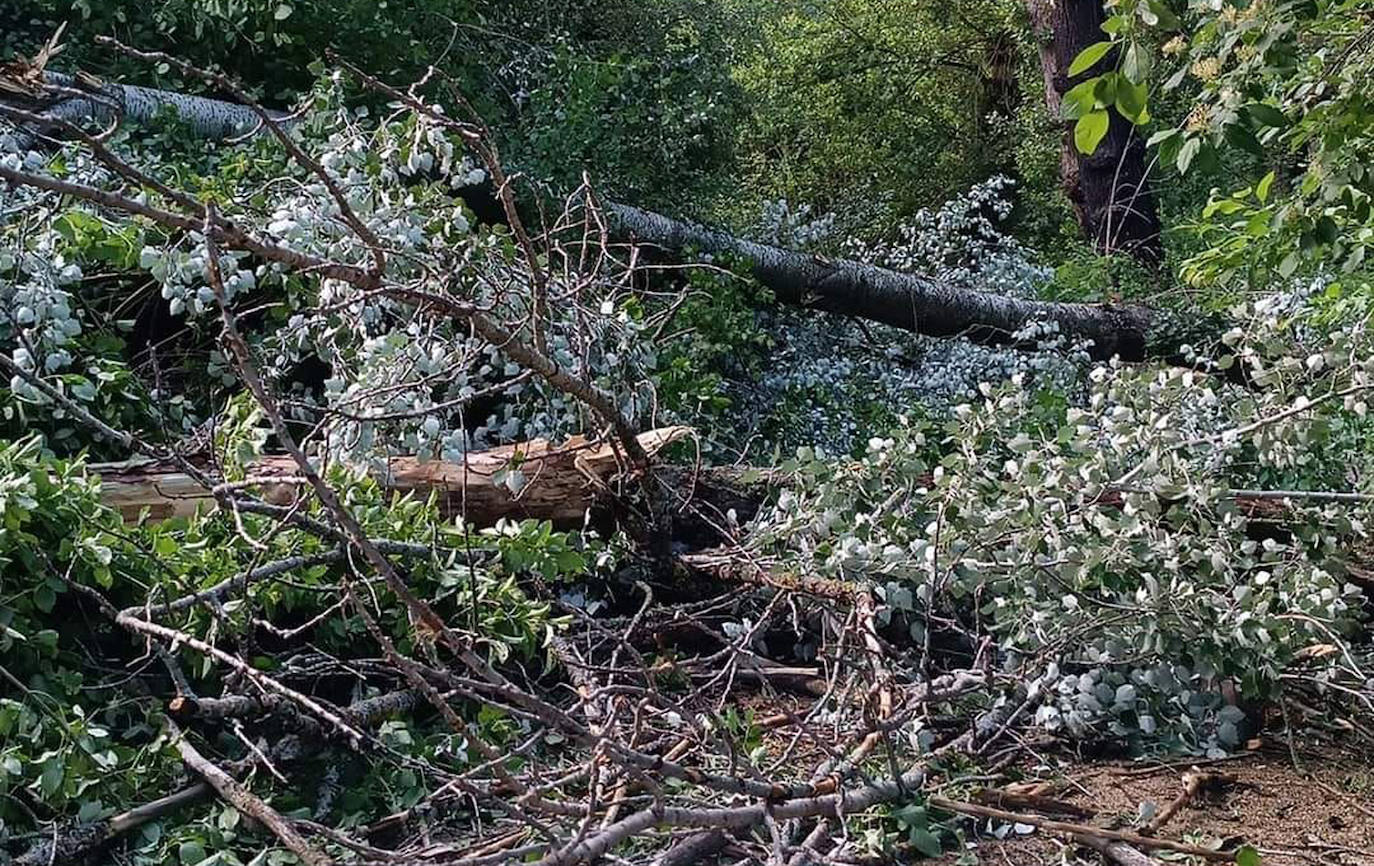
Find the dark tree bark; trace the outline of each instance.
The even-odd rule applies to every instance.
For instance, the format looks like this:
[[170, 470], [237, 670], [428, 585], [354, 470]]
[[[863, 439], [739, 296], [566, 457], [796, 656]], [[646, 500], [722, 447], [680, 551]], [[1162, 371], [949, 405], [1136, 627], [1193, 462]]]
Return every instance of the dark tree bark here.
[[[906, 274], [849, 261], [837, 261], [757, 243], [630, 206], [607, 204], [616, 234], [676, 252], [691, 248], [710, 253], [730, 255], [750, 261], [753, 275], [785, 303], [867, 319], [932, 336], [960, 336], [986, 344], [1016, 344], [1015, 333], [1034, 320], [1054, 322], [1063, 334], [1092, 341], [1091, 355], [1099, 359], [1143, 360], [1147, 353], [1147, 340], [1154, 318], [1150, 311], [1139, 306], [1041, 302], [950, 287], [917, 275]], [[197, 132], [212, 139], [243, 128], [239, 105], [167, 92], [122, 86], [118, 92], [100, 88], [102, 96], [119, 101], [123, 121], [142, 122], [163, 106], [174, 106]], [[60, 104], [64, 120], [95, 115], [106, 107], [83, 98]], [[467, 191], [469, 205], [491, 194], [489, 187]], [[1107, 188], [1120, 190], [1114, 166], [1105, 173]], [[1148, 204], [1151, 224], [1158, 226], [1151, 201], [1142, 195], [1135, 205]], [[1115, 209], [1130, 216], [1136, 210], [1122, 205], [1131, 199], [1119, 196]], [[1102, 172], [1079, 172], [1096, 185]], [[1112, 148], [1110, 135], [1093, 161]], [[1093, 5], [1087, 0], [1059, 0], [1082, 5]], [[1158, 230], [1148, 233], [1157, 247]], [[0, 106], [8, 100], [0, 91]]]
[[1043, 302], [955, 288], [922, 277], [850, 261], [834, 260], [761, 244], [629, 206], [607, 204], [620, 234], [674, 251], [689, 249], [735, 256], [749, 261], [753, 275], [782, 302], [858, 317], [933, 336], [960, 336], [986, 344], [1014, 344], [1014, 333], [1036, 319], [1056, 323], [1062, 333], [1094, 341], [1090, 353], [1102, 360], [1117, 355], [1128, 361], [1144, 359], [1153, 314], [1139, 306]]
[[[104, 81], [86, 74], [68, 75], [50, 71], [28, 70], [15, 64], [0, 68], [0, 100], [34, 112], [56, 121], [78, 124], [89, 121], [105, 125], [118, 120], [138, 125], [150, 123], [161, 113], [171, 107], [192, 134], [204, 139], [216, 141], [252, 133], [260, 127], [259, 117], [248, 107], [215, 99]], [[289, 126], [295, 122], [287, 113], [270, 111], [275, 120]], [[46, 129], [28, 129], [28, 135], [47, 133]]]
[[[1154, 198], [1148, 187], [1144, 143], [1130, 122], [1112, 110], [1108, 132], [1092, 155], [1080, 154], [1073, 140], [1071, 121], [1065, 124], [1061, 155], [1061, 181], [1085, 235], [1101, 253], [1127, 253], [1153, 268], [1163, 260], [1160, 222]], [[1102, 0], [1026, 0], [1031, 22], [1039, 43], [1048, 109], [1053, 117], [1061, 117], [1062, 97], [1082, 76], [1071, 79], [1066, 72], [1081, 50], [1108, 37], [1100, 28], [1105, 19]], [[1115, 55], [1109, 54], [1102, 64], [1112, 64]]]

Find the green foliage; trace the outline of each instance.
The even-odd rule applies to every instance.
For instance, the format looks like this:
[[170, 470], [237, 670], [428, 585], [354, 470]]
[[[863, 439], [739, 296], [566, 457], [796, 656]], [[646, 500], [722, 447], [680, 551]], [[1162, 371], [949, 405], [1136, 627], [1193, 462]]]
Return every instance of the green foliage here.
[[[157, 663], [103, 670], [86, 663], [91, 651], [105, 658], [132, 658], [144, 651], [139, 634], [122, 630], [88, 596], [94, 591], [118, 609], [153, 599], [168, 600], [217, 585], [264, 561], [324, 552], [324, 542], [301, 531], [265, 533], [269, 523], [252, 515], [209, 515], [161, 524], [124, 525], [117, 514], [100, 504], [99, 484], [79, 463], [45, 457], [38, 437], [0, 444], [0, 675], [0, 825], [13, 832], [29, 829], [35, 808], [41, 817], [91, 822], [176, 789], [182, 764], [165, 737], [160, 715], [171, 688]], [[559, 625], [546, 604], [531, 600], [516, 579], [533, 572], [553, 581], [581, 574], [605, 560], [591, 541], [530, 522], [477, 532], [439, 518], [431, 502], [387, 497], [376, 485], [335, 474], [331, 479], [372, 537], [435, 545], [433, 556], [401, 559], [409, 586], [456, 626], [472, 634], [480, 651], [495, 661], [537, 661], [550, 630]], [[339, 583], [349, 575], [341, 564], [318, 564], [230, 591], [213, 610], [198, 605], [161, 618], [176, 629], [221, 644], [284, 640], [286, 626], [306, 633], [312, 650], [346, 659], [380, 654], [353, 609], [339, 605]], [[386, 724], [377, 734], [393, 755], [356, 756], [343, 762], [350, 789], [339, 808], [347, 815], [406, 808], [430, 789], [414, 768], [394, 769], [394, 756], [449, 761], [462, 742], [431, 721]], [[239, 825], [237, 812], [219, 808], [192, 820], [144, 827], [129, 843], [136, 863], [162, 863], [219, 852], [226, 862], [248, 862], [262, 842]], [[215, 695], [233, 671], [184, 646], [170, 651], [199, 695]], [[407, 652], [420, 649], [399, 601], [379, 584], [365, 590], [386, 632]], [[252, 656], [260, 669], [290, 681], [290, 667], [266, 647]], [[274, 802], [283, 811], [312, 803], [314, 793], [281, 789]], [[473, 718], [489, 733], [510, 727], [487, 708], [472, 707]], [[348, 703], [350, 696], [316, 682], [323, 698]], [[275, 637], [261, 630], [268, 621], [276, 623]]]
[[1088, 244], [1080, 242], [1067, 248], [1054, 272], [1054, 277], [1040, 296], [1053, 300], [1094, 302], [1122, 299], [1136, 300], [1144, 303], [1157, 302], [1158, 276], [1134, 259], [1124, 255], [1104, 256], [1091, 249]]
[[[97, 57], [89, 40], [93, 35], [110, 35], [139, 48], [166, 47], [192, 63], [213, 63], [265, 90], [273, 100], [308, 88], [314, 75], [309, 68], [329, 47], [348, 52], [354, 60], [384, 73], [409, 72], [422, 67], [453, 34], [452, 21], [475, 15], [476, 5], [465, 0], [419, 0], [415, 3], [380, 0], [181, 0], [149, 4], [71, 0], [37, 0], [29, 5], [16, 33], [8, 35], [4, 49], [31, 55], [60, 22], [68, 22], [69, 60], [92, 63]], [[120, 71], [167, 75], [165, 66], [152, 70], [128, 61], [103, 56], [100, 65], [114, 62]]]
[[1163, 80], [1163, 91], [1187, 90], [1193, 101], [1180, 125], [1158, 131], [1149, 139], [1161, 162], [1182, 174], [1201, 173], [1229, 181], [1221, 166], [1238, 162], [1249, 171], [1238, 187], [1216, 191], [1194, 226], [1204, 245], [1183, 267], [1183, 277], [1194, 285], [1268, 285], [1303, 272], [1362, 269], [1374, 235], [1374, 211], [1368, 167], [1374, 143], [1371, 133], [1371, 76], [1374, 72], [1362, 22], [1371, 9], [1367, 0], [1311, 3], [1286, 0], [1240, 0], [1192, 5], [1180, 20], [1155, 0], [1117, 3], [1105, 27], [1117, 52], [1118, 67], [1078, 86], [1092, 90], [1096, 106], [1111, 106], [1116, 92], [1115, 109], [1135, 122], [1144, 122], [1144, 101], [1120, 102], [1122, 80], [1143, 87], [1152, 75]]
[[548, 47], [540, 47], [522, 62], [543, 61], [537, 78], [519, 84], [527, 94], [502, 130], [508, 158], [516, 165], [527, 166], [556, 188], [576, 187], [586, 171], [608, 192], [648, 204], [680, 203], [683, 189], [701, 195], [722, 181], [720, 170], [731, 158], [731, 131], [738, 117], [738, 96], [730, 78], [730, 19], [709, 3], [658, 0], [651, 4], [634, 3], [631, 11], [609, 2], [582, 12], [588, 19], [632, 15], [635, 21], [655, 22], [618, 43], [601, 38], [593, 47], [579, 44], [570, 34], [550, 33]]
[[769, 303], [768, 293], [748, 277], [712, 268], [694, 268], [684, 271], [688, 294], [664, 328], [666, 333], [677, 335], [660, 357], [655, 375], [656, 392], [661, 402], [682, 416], [709, 428], [715, 419], [725, 419], [733, 404], [725, 380], [755, 377], [774, 340], [760, 324], [758, 310]]
[[943, 852], [943, 845], [937, 831], [932, 833], [932, 825], [926, 807], [915, 803], [909, 803], [892, 812], [892, 817], [898, 828], [898, 837], [924, 857], [931, 858], [939, 857]]
[[400, 84], [417, 78], [435, 61], [496, 132], [510, 165], [560, 189], [578, 184], [589, 170], [605, 189], [650, 204], [679, 200], [685, 191], [699, 192], [720, 181], [719, 170], [729, 156], [738, 100], [730, 79], [733, 18], [716, 4], [695, 0], [611, 0], [565, 5], [487, 0], [215, 0], [177, 0], [145, 5], [84, 0], [37, 0], [0, 45], [0, 54], [33, 54], [62, 21], [68, 24], [59, 67], [77, 65], [105, 76], [182, 91], [203, 90], [199, 81], [184, 81], [164, 66], [154, 67], [92, 45], [95, 35], [113, 35], [136, 48], [164, 50], [195, 64], [226, 70], [273, 105], [288, 105], [312, 88], [330, 49], [368, 71]]
[[[1363, 81], [1353, 29], [1330, 17], [1364, 10], [1362, 3], [1220, 5], [1189, 11], [1194, 56], [1177, 61], [1169, 7], [1125, 0], [1069, 72], [1092, 75], [1063, 100], [1079, 151], [1093, 152], [1116, 111], [1143, 127], [1195, 86], [1206, 114], [1154, 139], [1184, 184], [1265, 169], [1199, 210], [1191, 281], [1283, 282], [1329, 260], [1354, 273], [1236, 311], [1218, 367], [1243, 369], [1245, 384], [1180, 369], [1103, 364], [1081, 383], [1073, 358], [983, 350], [768, 309], [774, 300], [738, 274], [702, 267], [661, 278], [557, 282], [548, 343], [558, 363], [606, 387], [634, 419], [692, 420], [715, 452], [808, 441], [782, 468], [791, 485], [742, 535], [747, 551], [771, 567], [851, 581], [880, 599], [879, 624], [918, 647], [932, 627], [961, 641], [992, 636], [1005, 669], [1031, 682], [1038, 724], [1079, 736], [1105, 733], [1141, 749], [1232, 749], [1243, 713], [1218, 698], [1218, 680], [1236, 680], [1244, 697], [1268, 697], [1304, 649], [1354, 633], [1360, 596], [1344, 579], [1367, 516], [1344, 505], [1292, 502], [1284, 532], [1271, 537], [1238, 505], [1235, 488], [1367, 489], [1374, 472], [1369, 291], [1361, 277], [1367, 223]], [[1065, 239], [1057, 176], [1060, 119], [1045, 117], [1017, 2], [960, 8], [907, 1], [791, 3], [602, 0], [575, 8], [530, 4], [184, 0], [141, 6], [37, 3], [35, 33], [75, 10], [78, 38], [103, 29], [230, 69], [276, 100], [310, 93], [301, 139], [352, 189], [361, 218], [384, 231], [395, 271], [520, 322], [529, 277], [510, 231], [475, 226], [454, 191], [482, 176], [453, 135], [414, 116], [371, 123], [340, 80], [315, 80], [308, 63], [332, 45], [371, 69], [408, 77], [435, 57], [493, 125], [511, 164], [563, 190], [594, 170], [615, 194], [738, 216], [778, 194], [839, 210], [850, 233], [890, 239], [843, 249], [956, 286], [1089, 301], [1151, 296], [1158, 276]], [[191, 639], [164, 643], [168, 663], [202, 696], [241, 689], [243, 677], [191, 642], [230, 647], [259, 671], [339, 707], [371, 694], [365, 670], [390, 648], [441, 667], [441, 653], [391, 590], [333, 536], [245, 511], [124, 525], [74, 455], [122, 457], [16, 376], [0, 399], [0, 676], [0, 820], [8, 830], [95, 819], [176, 788], [182, 766], [165, 739], [162, 712], [181, 687], [99, 601], [162, 621]], [[223, 261], [254, 352], [300, 428], [322, 429], [330, 480], [367, 535], [389, 543], [407, 586], [503, 671], [535, 669], [559, 620], [544, 590], [601, 572], [616, 560], [609, 545], [532, 520], [481, 529], [441, 517], [435, 501], [390, 496], [357, 468], [398, 451], [455, 458], [477, 441], [588, 430], [599, 421], [454, 323], [231, 252]], [[102, 419], [168, 441], [211, 414], [219, 469], [236, 482], [273, 439], [201, 320], [212, 310], [201, 241], [36, 195], [0, 228], [3, 277], [33, 279], [55, 329], [30, 340], [31, 311], [1, 333], [6, 349]], [[185, 140], [172, 121], [153, 134], [123, 132], [111, 142], [201, 200], [214, 200], [248, 229], [310, 254], [363, 263], [368, 251], [340, 231], [331, 200], [268, 141], [214, 151]], [[474, 762], [464, 735], [422, 713], [381, 723], [366, 751], [303, 755], [303, 778], [333, 779], [333, 802], [263, 777], [248, 780], [287, 815], [325, 811], [339, 828], [415, 805]], [[134, 862], [241, 862], [262, 852], [263, 837], [218, 806], [175, 825], [149, 824], [128, 846]], [[991, 226], [1012, 212], [985, 198], [926, 214], [894, 238], [892, 221], [1002, 168], [1021, 170], [1024, 197], [1013, 222], [1047, 243], [1054, 268]], [[914, 802], [877, 818], [878, 845], [936, 857], [957, 833]], [[522, 713], [456, 692], [458, 712], [487, 742], [514, 752], [531, 732]], [[750, 710], [704, 715], [709, 731], [762, 768], [764, 730]], [[127, 314], [134, 299], [176, 321], [174, 370], [138, 362], [153, 330]], [[649, 662], [674, 700], [695, 688], [666, 645]], [[91, 182], [92, 165], [64, 150], [33, 169]], [[495, 475], [517, 495], [534, 469], [517, 457]], [[1307, 39], [1329, 49], [1319, 64], [1300, 61], [1287, 43]], [[1347, 670], [1316, 656], [1326, 683], [1358, 691]], [[722, 171], [738, 155], [744, 179], [721, 206]], [[1192, 74], [1150, 94], [1148, 86], [1176, 61]], [[216, 599], [155, 611], [157, 603], [216, 588]], [[326, 524], [331, 517], [303, 493], [295, 515]], [[325, 556], [260, 579], [258, 565]], [[1214, 323], [1191, 309], [1179, 326], [1203, 334]], [[244, 743], [225, 734], [216, 751], [243, 756]], [[359, 614], [360, 602], [378, 619], [381, 641]], [[83, 41], [69, 58], [99, 62]], [[905, 729], [920, 752], [930, 731]]]
[[[120, 579], [127, 547], [117, 536], [118, 517], [99, 505], [97, 484], [76, 463], [43, 459], [37, 437], [0, 444], [0, 572], [6, 576], [0, 590], [0, 671], [5, 683], [0, 700], [0, 823], [11, 828], [27, 824], [27, 816], [10, 793], [22, 789], [43, 809], [93, 820], [135, 800], [141, 785], [165, 784], [170, 774], [150, 737], [143, 708], [116, 693], [95, 691], [83, 664], [82, 640], [72, 624], [70, 583], [110, 589]], [[86, 637], [97, 645], [109, 635], [108, 625]]]
[[1041, 721], [1081, 735], [1098, 724], [1115, 735], [1196, 750], [1234, 747], [1237, 720], [1207, 686], [1218, 678], [1233, 678], [1244, 696], [1272, 695], [1285, 668], [1305, 646], [1354, 632], [1359, 618], [1359, 591], [1342, 579], [1349, 558], [1340, 536], [1361, 530], [1362, 516], [1336, 504], [1287, 503], [1283, 538], [1249, 538], [1250, 520], [1227, 490], [1284, 484], [1301, 490], [1350, 484], [1321, 473], [1344, 465], [1354, 477], [1369, 478], [1352, 456], [1368, 453], [1369, 334], [1362, 323], [1309, 331], [1314, 312], [1271, 299], [1237, 315], [1246, 326], [1228, 334], [1222, 367], [1244, 364], [1251, 386], [1205, 382], [1184, 370], [1112, 365], [1093, 370], [1087, 396], [1072, 402], [1019, 385], [983, 388], [983, 400], [957, 408], [948, 423], [909, 423], [871, 441], [864, 461], [847, 464], [809, 447], [781, 468], [794, 473], [792, 485], [754, 526], [753, 549], [790, 570], [862, 582], [881, 591], [891, 617], [921, 639], [930, 615], [964, 617], [964, 627], [989, 629], [1013, 657], [1034, 658], [1050, 651], [1060, 661], [1048, 677]]
[[832, 0], [825, 2], [743, 3], [753, 16], [758, 39], [734, 72], [753, 112], [740, 127], [739, 155], [748, 208], [760, 199], [805, 202], [838, 215], [847, 231], [864, 236], [879, 235], [897, 221], [1011, 165], [1018, 138], [1013, 125], [1019, 103], [1034, 100], [1020, 97], [1023, 51], [1019, 4], [997, 1], [964, 8], [905, 0]]

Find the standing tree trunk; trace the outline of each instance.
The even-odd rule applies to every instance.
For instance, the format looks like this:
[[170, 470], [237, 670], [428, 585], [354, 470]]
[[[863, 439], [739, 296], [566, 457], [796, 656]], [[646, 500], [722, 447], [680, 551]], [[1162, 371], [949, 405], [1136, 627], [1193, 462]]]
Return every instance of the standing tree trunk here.
[[[1123, 252], [1154, 268], [1162, 261], [1161, 226], [1154, 198], [1148, 187], [1144, 144], [1130, 122], [1112, 110], [1108, 132], [1092, 155], [1079, 154], [1073, 140], [1072, 123], [1065, 123], [1061, 155], [1061, 181], [1085, 236], [1104, 254]], [[1053, 117], [1062, 117], [1061, 98], [1075, 83], [1066, 72], [1081, 50], [1108, 37], [1100, 30], [1105, 17], [1101, 0], [1026, 0], [1031, 22], [1039, 43], [1048, 109]]]

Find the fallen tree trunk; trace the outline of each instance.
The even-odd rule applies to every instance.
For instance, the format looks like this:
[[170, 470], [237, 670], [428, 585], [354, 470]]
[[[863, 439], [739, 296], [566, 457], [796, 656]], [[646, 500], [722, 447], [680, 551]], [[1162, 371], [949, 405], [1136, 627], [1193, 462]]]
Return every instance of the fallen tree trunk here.
[[[371, 473], [387, 489], [401, 494], [436, 495], [441, 512], [448, 517], [462, 515], [474, 523], [489, 525], [502, 518], [536, 518], [562, 525], [580, 525], [587, 510], [605, 498], [611, 478], [619, 471], [624, 461], [611, 444], [575, 437], [559, 445], [540, 439], [468, 454], [462, 463], [407, 457], [391, 458]], [[159, 462], [134, 462], [94, 464], [89, 468], [100, 477], [102, 503], [119, 510], [126, 521], [135, 519], [146, 509], [154, 521], [187, 516], [215, 506], [214, 494], [187, 475]], [[287, 455], [262, 458], [248, 467], [248, 477], [266, 501], [289, 505], [297, 496], [297, 466]], [[691, 434], [690, 427], [668, 427], [640, 434], [638, 440], [650, 457]], [[516, 494], [507, 483], [507, 473], [515, 468], [521, 472], [525, 481]]]
[[862, 318], [931, 336], [961, 336], [980, 343], [1012, 344], [1017, 331], [1035, 320], [1055, 323], [1061, 333], [1093, 341], [1091, 353], [1100, 360], [1118, 355], [1125, 360], [1143, 360], [1154, 315], [1146, 307], [1045, 302], [954, 288], [923, 277], [851, 261], [833, 260], [741, 239], [728, 233], [695, 225], [631, 206], [610, 203], [606, 206], [623, 235], [673, 251], [693, 249], [708, 253], [733, 255], [749, 261], [752, 275], [783, 302]]
[[[261, 124], [260, 118], [249, 107], [221, 100], [155, 89], [109, 82], [85, 73], [70, 75], [19, 64], [10, 64], [0, 68], [0, 100], [50, 118], [55, 124], [95, 122], [104, 125], [119, 121], [146, 125], [171, 109], [192, 135], [211, 141], [223, 140], [254, 133]], [[277, 121], [290, 123], [287, 113], [269, 112]], [[27, 135], [50, 133], [50, 129], [25, 129]]]
[[[956, 288], [926, 278], [851, 261], [833, 261], [812, 255], [758, 243], [631, 206], [609, 203], [613, 227], [620, 236], [679, 253], [690, 249], [748, 259], [753, 275], [782, 302], [865, 319], [932, 336], [960, 336], [985, 344], [1016, 344], [1016, 333], [1032, 321], [1055, 323], [1061, 333], [1092, 342], [1091, 354], [1100, 359], [1142, 360], [1147, 354], [1147, 337], [1155, 316], [1140, 306], [1044, 302]], [[64, 76], [51, 72], [28, 72], [12, 67], [0, 71], [0, 102], [17, 100], [29, 106], [39, 105], [48, 116], [71, 123], [87, 118], [144, 122], [171, 107], [195, 133], [216, 140], [251, 131], [259, 121], [249, 108], [233, 103], [153, 89], [103, 83], [89, 76]], [[499, 214], [499, 208], [478, 206], [474, 209]]]

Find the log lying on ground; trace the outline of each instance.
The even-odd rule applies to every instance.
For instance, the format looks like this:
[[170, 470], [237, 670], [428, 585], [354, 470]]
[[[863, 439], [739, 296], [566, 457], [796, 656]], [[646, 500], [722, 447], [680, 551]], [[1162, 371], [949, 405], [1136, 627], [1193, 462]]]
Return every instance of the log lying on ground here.
[[[981, 343], [1014, 344], [1015, 334], [1031, 321], [1053, 322], [1065, 335], [1092, 341], [1091, 354], [1102, 360], [1117, 355], [1126, 360], [1141, 360], [1147, 355], [1148, 335], [1155, 315], [1140, 306], [1042, 302], [951, 287], [926, 278], [851, 261], [831, 261], [813, 255], [757, 243], [632, 206], [612, 203], [606, 206], [617, 235], [679, 253], [690, 248], [714, 254], [728, 254], [750, 260], [753, 275], [784, 303], [865, 319], [932, 336], [962, 336]], [[0, 102], [17, 101], [56, 119], [76, 122], [89, 117], [103, 121], [118, 117], [127, 122], [144, 123], [167, 108], [173, 108], [194, 133], [215, 141], [253, 130], [259, 121], [249, 108], [237, 104], [166, 91], [102, 82], [90, 76], [29, 71], [13, 68], [0, 69]], [[500, 208], [475, 205], [475, 210], [500, 214]], [[490, 189], [469, 194], [494, 196]]]
[[865, 319], [932, 336], [962, 336], [980, 343], [1005, 344], [1014, 342], [1014, 334], [1032, 321], [1053, 322], [1063, 334], [1094, 341], [1090, 352], [1100, 360], [1117, 355], [1126, 360], [1143, 360], [1154, 315], [1140, 306], [1042, 302], [956, 288], [925, 278], [851, 261], [834, 260], [744, 240], [727, 233], [687, 223], [635, 207], [611, 203], [606, 206], [622, 234], [677, 252], [691, 248], [714, 254], [730, 254], [750, 261], [752, 275], [784, 302]]
[[[610, 481], [624, 463], [610, 443], [576, 437], [557, 445], [541, 439], [468, 454], [462, 463], [406, 457], [393, 458], [376, 468], [372, 477], [389, 490], [425, 497], [435, 493], [444, 516], [464, 515], [477, 524], [491, 524], [502, 518], [537, 518], [563, 525], [580, 525], [587, 510], [605, 497]], [[190, 515], [216, 505], [212, 494], [189, 476], [163, 464], [145, 461], [91, 465], [91, 471], [100, 477], [102, 501], [132, 521], [146, 508], [152, 519], [161, 520]], [[295, 463], [287, 456], [270, 456], [253, 463], [247, 470], [259, 493], [270, 502], [287, 505], [297, 494]], [[656, 428], [637, 437], [650, 457], [692, 434], [690, 427]], [[524, 475], [524, 484], [515, 495], [507, 485], [504, 474], [515, 467]]]

